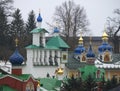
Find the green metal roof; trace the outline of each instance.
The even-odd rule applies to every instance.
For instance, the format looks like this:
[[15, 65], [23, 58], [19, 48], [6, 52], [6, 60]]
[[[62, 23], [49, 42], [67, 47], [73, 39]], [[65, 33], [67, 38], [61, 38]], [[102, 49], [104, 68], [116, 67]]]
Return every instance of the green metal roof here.
[[28, 80], [28, 78], [32, 75], [28, 74], [23, 74], [18, 76], [16, 75], [11, 75], [21, 80]]
[[18, 91], [6, 85], [2, 85], [1, 87], [0, 85], [0, 91]]
[[0, 78], [4, 76], [5, 75], [0, 73]]
[[30, 49], [39, 49], [37, 48], [42, 49], [51, 49], [58, 50], [59, 48], [55, 46], [50, 46], [46, 45], [45, 47], [33, 45], [30, 45], [25, 48]]
[[60, 80], [53, 78], [55, 79], [51, 78], [40, 78], [39, 81], [40, 79], [40, 84], [43, 84], [43, 88], [47, 89], [49, 91], [57, 91], [54, 89], [61, 86], [61, 81]]
[[9, 76], [14, 77], [20, 80], [28, 80], [28, 79], [31, 75], [32, 74], [27, 74], [15, 75], [11, 74], [10, 76], [10, 74], [4, 75], [5, 74], [0, 74], [0, 78], [1, 78], [5, 76]]
[[55, 46], [52, 46], [46, 45], [46, 47], [44, 48], [49, 49], [53, 49], [58, 50], [59, 48]]
[[[89, 75], [90, 75], [95, 79], [96, 79], [98, 82], [101, 78], [101, 81], [104, 74], [102, 73], [105, 73], [104, 69], [100, 69], [96, 67], [93, 65], [87, 65], [84, 67], [78, 68], [78, 70], [82, 73], [81, 76], [83, 80], [86, 80]], [[96, 74], [97, 70], [100, 70], [100, 78], [96, 78]], [[98, 80], [98, 79], [99, 79], [99, 80]]]
[[[11, 75], [13, 74], [9, 75], [11, 74], [8, 75], [0, 74], [0, 78], [4, 77], [5, 76], [11, 76], [23, 81], [26, 80], [28, 80], [31, 75], [29, 74], [24, 74], [17, 76], [19, 75]], [[6, 85], [2, 85], [1, 87], [0, 85], [0, 91], [18, 91]]]
[[69, 48], [69, 47], [65, 42], [60, 36], [55, 36], [51, 38], [47, 43], [48, 46], [55, 46], [59, 48]]
[[48, 31], [46, 29], [42, 28], [37, 28], [33, 29], [30, 33], [38, 33], [43, 32], [48, 33]]
[[[77, 69], [81, 67], [83, 67], [88, 64], [85, 62], [80, 62], [80, 61], [75, 59], [74, 56], [74, 52], [72, 51], [67, 52], [69, 53], [68, 56], [68, 63], [67, 61], [66, 66], [70, 69]], [[106, 63], [108, 64], [113, 64], [120, 61], [120, 54], [113, 54], [112, 57], [113, 57], [113, 61], [111, 62]], [[102, 60], [98, 59], [99, 60], [103, 63], [104, 63]], [[97, 55], [97, 54], [96, 53], [96, 55]], [[96, 59], [97, 59], [97, 58], [96, 57]]]
[[80, 60], [76, 60], [74, 57], [74, 52], [71, 51], [71, 53], [69, 50], [68, 55], [68, 62], [65, 64], [67, 68], [72, 69], [77, 69], [81, 67], [83, 67], [88, 63], [84, 62], [80, 62]]

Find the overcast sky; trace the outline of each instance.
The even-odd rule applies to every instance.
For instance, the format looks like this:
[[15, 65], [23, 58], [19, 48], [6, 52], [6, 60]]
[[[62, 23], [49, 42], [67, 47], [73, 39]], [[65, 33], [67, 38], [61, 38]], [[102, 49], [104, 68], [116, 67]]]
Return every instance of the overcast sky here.
[[[120, 10], [120, 0], [72, 0], [77, 4], [78, 4], [83, 7], [86, 11], [87, 17], [90, 23], [90, 26], [89, 27], [92, 32], [91, 33], [92, 35], [97, 36], [101, 36], [102, 34], [103, 28], [104, 30], [104, 24], [105, 26], [106, 22], [108, 16], [112, 17], [113, 15], [113, 10], [119, 8]], [[41, 15], [43, 19], [42, 27], [46, 28], [49, 32], [49, 28], [46, 23], [46, 22], [53, 23], [52, 20], [53, 20], [53, 16], [55, 11], [55, 7], [60, 5], [64, 2], [69, 0], [14, 0], [14, 6], [15, 8], [19, 8], [21, 11], [23, 19], [26, 21], [28, 17], [28, 13], [32, 10], [34, 10], [37, 18], [39, 11], [40, 8], [41, 14]]]

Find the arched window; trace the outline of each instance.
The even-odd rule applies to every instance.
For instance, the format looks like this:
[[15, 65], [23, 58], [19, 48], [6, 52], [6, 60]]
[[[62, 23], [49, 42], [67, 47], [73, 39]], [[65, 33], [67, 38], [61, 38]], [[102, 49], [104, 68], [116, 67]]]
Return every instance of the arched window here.
[[97, 78], [100, 78], [100, 70], [97, 70], [96, 75]]
[[63, 60], [67, 60], [67, 55], [65, 54], [63, 54]]
[[85, 62], [86, 60], [86, 58], [84, 54], [82, 57], [82, 61]]
[[104, 61], [107, 62], [111, 61], [110, 60], [110, 56], [108, 52], [106, 52], [104, 57]]
[[34, 91], [34, 84], [32, 82], [28, 82], [26, 86], [26, 91]]

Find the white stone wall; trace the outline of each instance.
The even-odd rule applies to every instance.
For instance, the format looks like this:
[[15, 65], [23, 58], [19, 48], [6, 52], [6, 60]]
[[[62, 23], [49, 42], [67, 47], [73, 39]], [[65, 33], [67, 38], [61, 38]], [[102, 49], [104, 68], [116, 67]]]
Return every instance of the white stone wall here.
[[[49, 65], [49, 60], [50, 50], [46, 50], [34, 49], [27, 49], [27, 61], [25, 66], [23, 66], [22, 70], [23, 68], [23, 74], [31, 74], [36, 78], [41, 77], [43, 77], [41, 78], [46, 77], [47, 73], [49, 73], [51, 77], [56, 75], [55, 72], [56, 69], [61, 66], [63, 69], [64, 67], [64, 73], [62, 77], [65, 77], [66, 75], [66, 69], [64, 63], [62, 65], [60, 62], [61, 54], [60, 50], [57, 50], [56, 53], [55, 50], [52, 50], [51, 52], [53, 57], [54, 56], [55, 56], [55, 52], [56, 54], [58, 58], [57, 60], [58, 62], [58, 66], [51, 66]], [[44, 62], [44, 58], [46, 58], [46, 62], [48, 63], [47, 67], [46, 65], [44, 65], [45, 60]], [[40, 58], [43, 63], [41, 66], [40, 62]]]
[[[32, 65], [28, 64], [30, 65], [27, 64], [26, 66], [23, 66], [22, 70], [24, 75], [25, 74], [31, 74], [34, 76], [32, 77], [39, 78], [39, 77], [42, 78], [46, 77], [47, 73], [49, 73], [51, 77], [54, 76], [55, 76], [55, 70], [59, 67], [55, 66], [34, 66], [31, 64]], [[30, 61], [29, 63], [31, 63]]]
[[38, 46], [40, 45], [40, 34], [36, 33], [33, 33], [33, 43], [31, 44]]
[[45, 33], [42, 32], [40, 35], [42, 38], [41, 43], [42, 41], [42, 46], [45, 47], [46, 43], [45, 44], [46, 38], [45, 37]]

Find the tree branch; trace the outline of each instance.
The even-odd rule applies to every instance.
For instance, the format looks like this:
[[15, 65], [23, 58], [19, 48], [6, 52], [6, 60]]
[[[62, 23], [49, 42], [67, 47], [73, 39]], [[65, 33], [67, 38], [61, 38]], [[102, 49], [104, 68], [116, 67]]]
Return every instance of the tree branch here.
[[116, 37], [118, 32], [120, 31], [120, 24], [117, 30], [114, 34], [114, 37]]

